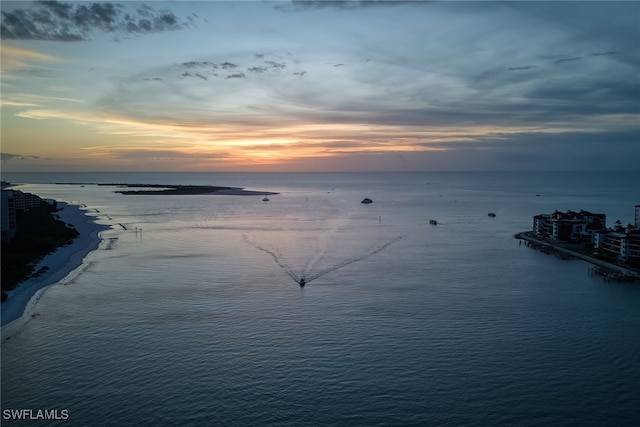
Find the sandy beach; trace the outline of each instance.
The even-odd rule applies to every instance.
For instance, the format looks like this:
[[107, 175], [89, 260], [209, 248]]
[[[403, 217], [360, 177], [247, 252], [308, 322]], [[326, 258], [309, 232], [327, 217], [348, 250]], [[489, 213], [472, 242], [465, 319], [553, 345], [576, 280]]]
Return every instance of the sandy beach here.
[[24, 317], [31, 315], [31, 311], [38, 300], [48, 286], [58, 283], [83, 264], [85, 257], [92, 251], [98, 248], [101, 240], [100, 232], [111, 228], [106, 225], [97, 224], [92, 216], [88, 216], [79, 206], [58, 202], [60, 210], [56, 213], [62, 221], [75, 227], [80, 235], [71, 244], [61, 247], [44, 257], [37, 265], [33, 271], [37, 271], [45, 265], [50, 269], [39, 277], [29, 279], [23, 282], [13, 290], [7, 292], [9, 298], [1, 304], [1, 325], [3, 330], [13, 322]]

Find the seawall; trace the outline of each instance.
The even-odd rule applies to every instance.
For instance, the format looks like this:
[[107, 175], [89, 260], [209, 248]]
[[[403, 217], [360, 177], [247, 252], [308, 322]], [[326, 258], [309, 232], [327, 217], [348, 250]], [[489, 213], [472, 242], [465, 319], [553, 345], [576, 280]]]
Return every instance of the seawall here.
[[525, 231], [515, 234], [515, 238], [526, 241], [544, 251], [554, 251], [558, 253], [577, 258], [597, 266], [606, 270], [614, 271], [632, 279], [636, 280], [640, 279], [640, 274], [635, 270], [621, 266], [563, 247], [559, 244], [555, 244], [552, 242], [540, 240], [533, 236], [532, 232]]

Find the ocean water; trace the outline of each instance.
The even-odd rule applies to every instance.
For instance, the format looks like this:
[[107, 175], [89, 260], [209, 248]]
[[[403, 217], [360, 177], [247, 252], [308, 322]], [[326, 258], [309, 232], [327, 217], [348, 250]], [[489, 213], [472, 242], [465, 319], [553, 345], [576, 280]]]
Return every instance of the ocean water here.
[[[569, 209], [607, 213], [609, 226], [616, 220], [633, 223], [633, 206], [640, 203], [640, 172], [553, 173], [510, 173], [246, 174], [3, 174], [2, 179], [23, 183], [22, 190], [87, 206], [100, 222], [113, 226], [73, 280], [49, 288], [36, 306], [37, 315], [2, 344], [2, 409], [66, 409], [70, 419], [29, 425], [282, 426], [533, 425], [640, 425], [640, 284], [610, 283], [588, 274], [589, 265], [580, 261], [564, 261], [520, 245], [513, 234], [531, 228], [533, 215]], [[97, 183], [212, 184], [279, 192], [264, 203], [261, 196], [125, 196]], [[313, 279], [302, 289], [293, 279], [303, 276]], [[359, 203], [365, 196], [374, 199], [370, 206]], [[3, 420], [3, 425], [25, 424]]]

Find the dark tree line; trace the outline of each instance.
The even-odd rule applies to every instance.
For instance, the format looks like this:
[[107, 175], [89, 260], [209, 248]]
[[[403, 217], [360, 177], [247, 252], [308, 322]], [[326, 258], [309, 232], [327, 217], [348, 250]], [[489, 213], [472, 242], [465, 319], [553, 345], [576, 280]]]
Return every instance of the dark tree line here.
[[23, 212], [16, 212], [16, 219], [17, 228], [15, 236], [10, 241], [2, 240], [1, 267], [1, 278], [2, 300], [4, 301], [7, 297], [6, 291], [14, 289], [16, 285], [34, 275], [40, 274], [45, 271], [34, 272], [35, 266], [45, 255], [54, 251], [59, 247], [71, 243], [79, 234], [75, 228], [66, 224], [55, 217], [56, 207], [43, 201], [40, 206]]

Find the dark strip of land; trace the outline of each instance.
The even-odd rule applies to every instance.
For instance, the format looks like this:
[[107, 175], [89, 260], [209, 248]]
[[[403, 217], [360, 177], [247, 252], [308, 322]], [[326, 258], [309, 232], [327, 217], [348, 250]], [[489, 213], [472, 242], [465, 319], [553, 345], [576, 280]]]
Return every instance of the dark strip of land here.
[[206, 186], [198, 185], [169, 185], [147, 184], [97, 184], [100, 185], [114, 186], [128, 188], [136, 188], [129, 190], [119, 190], [114, 192], [126, 195], [203, 195], [207, 194], [226, 195], [274, 195], [279, 193], [272, 192], [254, 191], [244, 190], [243, 188], [235, 187]]

